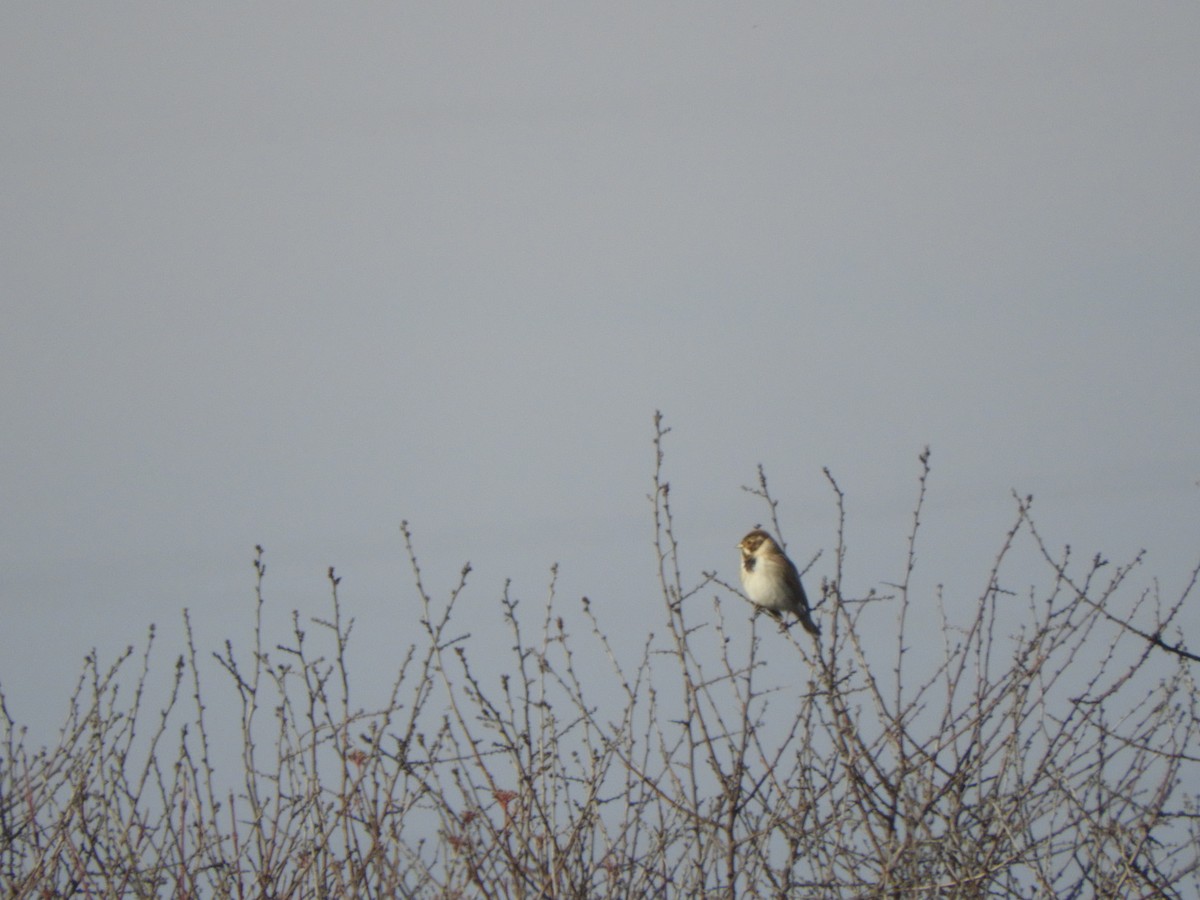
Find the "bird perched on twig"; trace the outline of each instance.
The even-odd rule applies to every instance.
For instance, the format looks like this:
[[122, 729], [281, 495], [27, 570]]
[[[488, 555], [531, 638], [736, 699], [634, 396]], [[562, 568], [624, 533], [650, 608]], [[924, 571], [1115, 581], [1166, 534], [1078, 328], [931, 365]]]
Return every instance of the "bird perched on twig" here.
[[793, 612], [807, 632], [815, 636], [820, 635], [820, 629], [812, 619], [807, 598], [796, 567], [767, 531], [757, 528], [747, 534], [738, 545], [742, 555], [741, 582], [750, 600], [784, 627], [781, 612]]

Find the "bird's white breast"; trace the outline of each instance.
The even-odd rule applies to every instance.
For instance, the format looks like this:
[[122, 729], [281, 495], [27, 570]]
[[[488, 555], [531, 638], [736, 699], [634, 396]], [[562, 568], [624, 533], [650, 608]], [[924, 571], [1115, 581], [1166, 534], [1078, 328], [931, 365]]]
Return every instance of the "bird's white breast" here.
[[743, 565], [741, 573], [742, 584], [751, 600], [761, 606], [776, 610], [791, 610], [796, 601], [791, 595], [783, 567], [768, 559], [759, 555], [753, 569], [748, 572]]

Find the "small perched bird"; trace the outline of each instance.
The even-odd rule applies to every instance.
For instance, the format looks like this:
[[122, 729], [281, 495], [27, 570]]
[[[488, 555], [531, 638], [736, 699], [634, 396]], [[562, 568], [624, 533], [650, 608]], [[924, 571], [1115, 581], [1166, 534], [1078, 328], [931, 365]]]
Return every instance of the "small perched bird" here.
[[820, 635], [820, 629], [812, 619], [807, 598], [796, 567], [766, 530], [756, 529], [748, 533], [738, 545], [742, 555], [741, 582], [751, 601], [783, 625], [781, 613], [786, 611], [796, 614], [806, 631], [815, 636]]

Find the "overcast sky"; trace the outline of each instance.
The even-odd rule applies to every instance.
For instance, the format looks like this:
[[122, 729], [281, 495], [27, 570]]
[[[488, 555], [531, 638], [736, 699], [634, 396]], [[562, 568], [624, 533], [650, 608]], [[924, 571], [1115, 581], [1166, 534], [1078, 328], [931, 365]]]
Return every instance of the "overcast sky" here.
[[[1119, 561], [1148, 550], [1142, 585], [1157, 576], [1168, 599], [1182, 591], [1200, 546], [1200, 4], [289, 4], [34, 3], [0, 9], [0, 398], [4, 422], [0, 453], [0, 681], [18, 718], [57, 720], [89, 647], [108, 659], [157, 621], [171, 657], [181, 643], [180, 609], [192, 608], [205, 643], [249, 638], [255, 543], [265, 546], [272, 608], [323, 613], [326, 566], [337, 565], [345, 601], [361, 622], [361, 669], [389, 673], [416, 614], [397, 524], [409, 520], [432, 589], [444, 592], [467, 559], [476, 567], [464, 603], [488, 623], [505, 579], [536, 603], [557, 560], [564, 603], [586, 592], [607, 619], [634, 635], [663, 621], [650, 546], [651, 419], [657, 407], [672, 425], [667, 461], [687, 569], [736, 574], [735, 542], [766, 514], [741, 488], [765, 464], [794, 555], [807, 559], [836, 539], [827, 465], [849, 497], [852, 590], [899, 579], [921, 447], [934, 448], [924, 577], [971, 604], [1014, 513], [1010, 491], [1030, 492], [1048, 537]], [[1195, 603], [1185, 624], [1200, 633]]]

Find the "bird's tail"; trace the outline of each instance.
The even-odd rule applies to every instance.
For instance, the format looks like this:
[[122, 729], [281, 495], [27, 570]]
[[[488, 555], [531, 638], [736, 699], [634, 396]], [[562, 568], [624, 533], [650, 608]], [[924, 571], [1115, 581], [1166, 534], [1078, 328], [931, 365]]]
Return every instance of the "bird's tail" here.
[[819, 637], [821, 632], [819, 627], [813, 619], [809, 610], [805, 608], [801, 608], [798, 612], [799, 620], [805, 630], [815, 637]]

